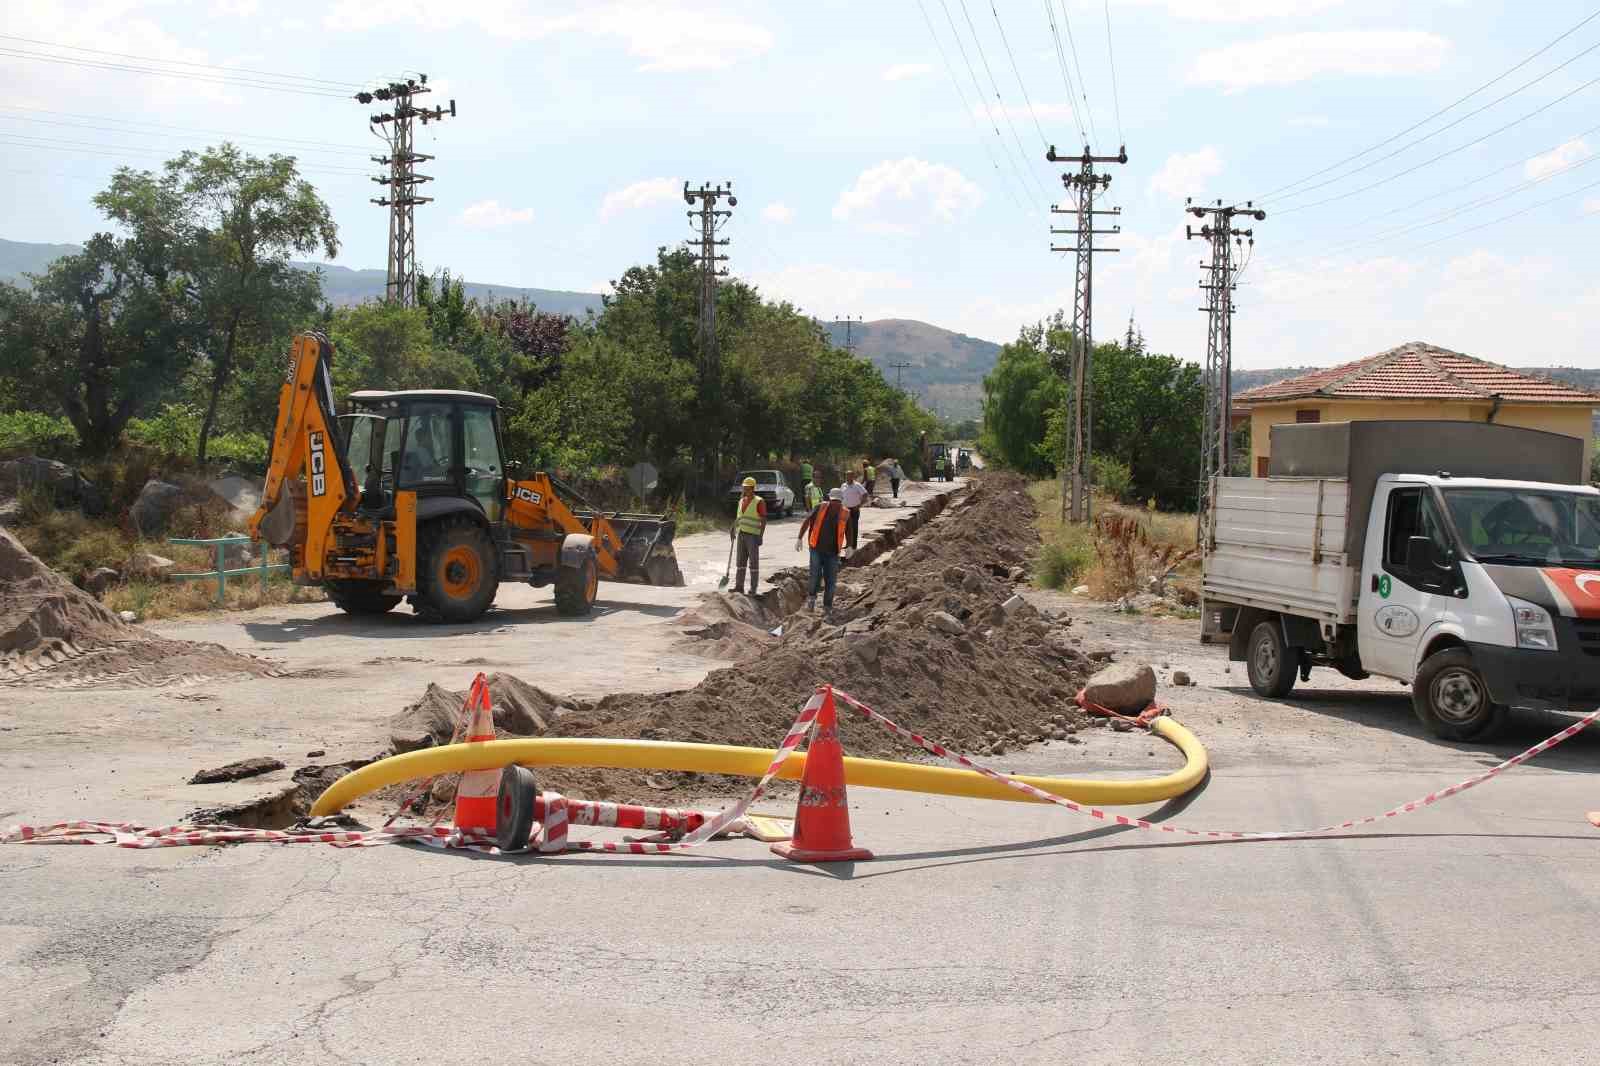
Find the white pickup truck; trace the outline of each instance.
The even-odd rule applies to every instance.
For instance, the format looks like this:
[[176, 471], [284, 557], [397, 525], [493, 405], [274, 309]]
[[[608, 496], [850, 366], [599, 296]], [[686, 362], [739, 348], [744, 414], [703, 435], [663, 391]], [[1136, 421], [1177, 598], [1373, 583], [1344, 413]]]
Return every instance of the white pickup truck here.
[[1283, 698], [1316, 667], [1331, 667], [1352, 678], [1386, 676], [1412, 685], [1415, 715], [1437, 736], [1460, 740], [1486, 738], [1503, 724], [1510, 707], [1586, 712], [1600, 705], [1600, 491], [1583, 484], [1585, 447], [1574, 437], [1484, 423], [1443, 421], [1373, 421], [1273, 426], [1268, 477], [1217, 479], [1203, 572], [1202, 641], [1229, 644], [1230, 660], [1246, 662], [1250, 685], [1263, 696]]

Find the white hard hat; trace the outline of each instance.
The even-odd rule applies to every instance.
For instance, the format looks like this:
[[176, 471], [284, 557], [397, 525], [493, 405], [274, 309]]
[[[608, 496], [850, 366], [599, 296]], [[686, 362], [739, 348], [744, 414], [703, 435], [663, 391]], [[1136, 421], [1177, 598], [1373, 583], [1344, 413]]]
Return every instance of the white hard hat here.
[[832, 500], [838, 500], [842, 499], [842, 493], [840, 488], [832, 488], [828, 494], [828, 498]]

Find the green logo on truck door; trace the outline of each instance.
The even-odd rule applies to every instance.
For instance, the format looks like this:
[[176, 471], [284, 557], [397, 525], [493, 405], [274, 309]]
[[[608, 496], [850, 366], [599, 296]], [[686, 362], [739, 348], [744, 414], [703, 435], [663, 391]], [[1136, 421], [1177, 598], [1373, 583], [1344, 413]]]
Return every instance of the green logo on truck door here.
[[1390, 596], [1392, 585], [1390, 576], [1386, 574], [1379, 576], [1378, 585], [1378, 590], [1380, 597], [1386, 599]]

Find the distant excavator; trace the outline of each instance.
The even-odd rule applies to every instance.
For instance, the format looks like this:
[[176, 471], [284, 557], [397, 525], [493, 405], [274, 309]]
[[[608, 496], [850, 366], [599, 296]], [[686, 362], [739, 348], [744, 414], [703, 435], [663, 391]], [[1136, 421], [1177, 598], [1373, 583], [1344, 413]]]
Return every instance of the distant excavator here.
[[554, 586], [555, 606], [562, 615], [586, 615], [595, 603], [600, 578], [655, 585], [684, 585], [672, 545], [676, 524], [667, 516], [601, 511], [544, 471], [513, 480], [503, 459], [499, 403], [491, 395], [451, 390], [361, 391], [348, 396], [349, 413], [337, 416], [332, 385], [333, 344], [318, 332], [295, 337], [279, 401], [271, 458], [260, 507], [250, 522], [250, 535], [290, 552], [293, 580], [298, 585], [323, 586], [334, 603], [349, 614], [382, 614], [407, 599], [428, 620], [459, 623], [476, 619], [489, 608], [502, 581]]

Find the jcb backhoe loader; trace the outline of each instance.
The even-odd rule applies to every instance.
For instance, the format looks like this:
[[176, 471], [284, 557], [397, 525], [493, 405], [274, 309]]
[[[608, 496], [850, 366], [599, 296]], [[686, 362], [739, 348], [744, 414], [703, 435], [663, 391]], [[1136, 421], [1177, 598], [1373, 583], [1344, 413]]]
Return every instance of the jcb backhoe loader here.
[[554, 585], [555, 605], [565, 616], [589, 613], [601, 578], [659, 585], [683, 585], [671, 543], [676, 525], [665, 516], [618, 513], [568, 505], [557, 490], [581, 504], [579, 497], [544, 472], [514, 481], [503, 460], [498, 402], [488, 395], [448, 390], [357, 392], [349, 397], [350, 413], [337, 417], [332, 386], [333, 345], [319, 333], [297, 335], [280, 395], [272, 454], [260, 508], [250, 521], [250, 533], [290, 552], [295, 583], [323, 587], [340, 609], [357, 614], [382, 614], [407, 598], [424, 618], [449, 622], [468, 622], [487, 611], [502, 580]]

